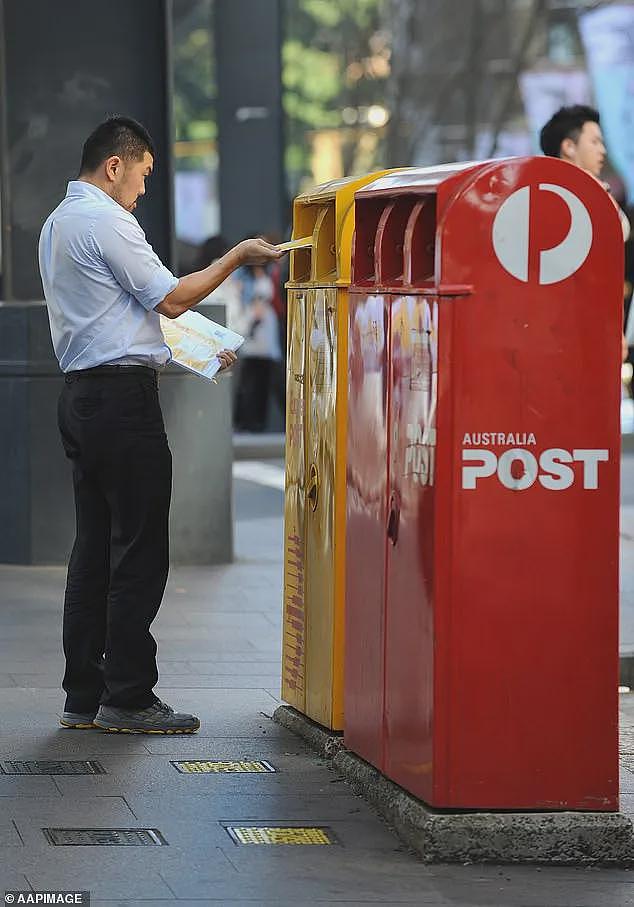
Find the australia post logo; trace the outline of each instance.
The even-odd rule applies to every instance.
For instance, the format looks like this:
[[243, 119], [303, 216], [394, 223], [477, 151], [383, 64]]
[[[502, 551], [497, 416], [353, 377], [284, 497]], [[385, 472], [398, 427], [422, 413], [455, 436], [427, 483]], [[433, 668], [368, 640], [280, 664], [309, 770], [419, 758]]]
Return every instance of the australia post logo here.
[[536, 485], [551, 491], [564, 491], [576, 484], [587, 490], [597, 490], [600, 485], [601, 472], [600, 465], [608, 461], [609, 453], [607, 449], [576, 448], [572, 449], [556, 448], [540, 449], [536, 436], [531, 433], [476, 432], [465, 434], [463, 438], [462, 455], [462, 489], [474, 490], [487, 483], [495, 482], [512, 491], [525, 491]]
[[[560, 185], [548, 183], [541, 183], [536, 186], [525, 186], [513, 192], [503, 203], [495, 216], [492, 233], [492, 243], [497, 259], [505, 270], [518, 280], [527, 283], [529, 279], [529, 258], [532, 244], [537, 243], [540, 249], [537, 267], [539, 285], [550, 285], [568, 279], [584, 264], [592, 246], [593, 232], [591, 217], [585, 205], [572, 191]], [[540, 235], [544, 228], [536, 220], [534, 213], [538, 202], [544, 200], [542, 193], [556, 196], [564, 203], [569, 217], [562, 221], [562, 234], [550, 248], [543, 248], [543, 240]]]

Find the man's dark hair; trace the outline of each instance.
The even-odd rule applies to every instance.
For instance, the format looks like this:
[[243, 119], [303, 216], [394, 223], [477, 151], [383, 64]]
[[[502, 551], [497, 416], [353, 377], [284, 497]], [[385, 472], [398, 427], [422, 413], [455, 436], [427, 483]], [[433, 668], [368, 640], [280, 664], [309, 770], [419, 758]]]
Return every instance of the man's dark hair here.
[[153, 141], [147, 130], [138, 121], [127, 117], [116, 116], [109, 118], [96, 127], [86, 141], [83, 147], [80, 169], [80, 174], [95, 171], [100, 164], [108, 158], [116, 155], [127, 161], [141, 161], [145, 152], [155, 155]]
[[560, 157], [562, 141], [569, 138], [576, 142], [586, 122], [593, 122], [600, 124], [599, 112], [594, 108], [584, 105], [576, 105], [560, 108], [543, 127], [540, 134], [540, 145], [545, 156]]

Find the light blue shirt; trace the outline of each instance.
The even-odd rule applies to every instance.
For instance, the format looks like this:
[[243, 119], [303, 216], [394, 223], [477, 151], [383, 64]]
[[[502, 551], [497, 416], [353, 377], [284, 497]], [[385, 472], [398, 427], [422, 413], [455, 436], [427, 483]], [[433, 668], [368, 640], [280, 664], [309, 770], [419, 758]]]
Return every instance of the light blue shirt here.
[[161, 332], [159, 314], [153, 310], [177, 285], [178, 280], [161, 262], [149, 244], [136, 218], [95, 185], [78, 180], [69, 182], [66, 197], [47, 219], [42, 229], [39, 244], [39, 265], [49, 316], [53, 345], [62, 371], [81, 370], [105, 364], [142, 364], [159, 369], [169, 361], [171, 354]]

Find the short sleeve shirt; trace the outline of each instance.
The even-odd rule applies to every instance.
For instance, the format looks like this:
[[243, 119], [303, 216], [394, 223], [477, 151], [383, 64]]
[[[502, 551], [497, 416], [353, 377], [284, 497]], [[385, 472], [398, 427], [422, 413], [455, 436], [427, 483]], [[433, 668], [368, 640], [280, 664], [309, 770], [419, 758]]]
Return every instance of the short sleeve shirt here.
[[159, 369], [168, 362], [171, 354], [164, 340], [156, 307], [177, 285], [178, 280], [162, 263], [148, 242], [136, 218], [95, 185], [79, 180], [69, 182], [66, 196], [42, 227], [39, 244], [39, 265], [49, 316], [53, 345], [62, 371], [80, 370], [106, 364], [142, 364]]

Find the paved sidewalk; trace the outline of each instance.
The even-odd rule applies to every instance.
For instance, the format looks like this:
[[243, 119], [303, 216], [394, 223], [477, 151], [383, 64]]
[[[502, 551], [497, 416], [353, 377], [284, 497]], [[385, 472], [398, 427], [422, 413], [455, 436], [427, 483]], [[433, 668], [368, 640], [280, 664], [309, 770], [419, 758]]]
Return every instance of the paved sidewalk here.
[[285, 437], [284, 433], [234, 433], [233, 438], [234, 461], [257, 459], [260, 460], [283, 459], [285, 454]]
[[[282, 523], [280, 491], [243, 482], [237, 494], [238, 511], [245, 500], [258, 500], [258, 513], [237, 523], [237, 563], [228, 567], [174, 569], [156, 626], [161, 668], [159, 695], [177, 707], [194, 709], [204, 722], [197, 737], [146, 737], [62, 730], [55, 725], [63, 701], [59, 686], [61, 661], [59, 624], [64, 571], [56, 568], [0, 568], [0, 760], [99, 759], [107, 773], [101, 776], [51, 777], [0, 776], [0, 889], [91, 889], [94, 905], [139, 904], [307, 905], [312, 904], [416, 904], [443, 907], [625, 907], [634, 904], [634, 872], [521, 867], [425, 866], [407, 851], [363, 801], [295, 737], [271, 721], [279, 690]], [[339, 842], [333, 846], [236, 846], [222, 824], [282, 823], [329, 826]], [[41, 831], [42, 827], [157, 828], [169, 843], [167, 847], [51, 847]], [[275, 774], [179, 774], [169, 760], [264, 759], [278, 769]], [[626, 803], [634, 799], [634, 730], [625, 735], [630, 764], [622, 771]], [[622, 701], [634, 721], [634, 695]]]
[[622, 457], [621, 484], [621, 566], [620, 584], [621, 588], [620, 617], [620, 653], [634, 653], [634, 455], [629, 454]]

